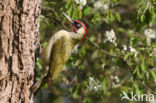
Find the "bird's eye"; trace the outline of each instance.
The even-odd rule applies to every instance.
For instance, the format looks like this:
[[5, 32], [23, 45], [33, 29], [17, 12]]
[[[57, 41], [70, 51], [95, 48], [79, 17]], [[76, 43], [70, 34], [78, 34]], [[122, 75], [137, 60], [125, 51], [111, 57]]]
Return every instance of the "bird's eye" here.
[[83, 26], [79, 23], [77, 22], [76, 22], [74, 22], [74, 24], [77, 30]]
[[81, 27], [81, 24], [78, 24], [75, 26], [80, 27]]

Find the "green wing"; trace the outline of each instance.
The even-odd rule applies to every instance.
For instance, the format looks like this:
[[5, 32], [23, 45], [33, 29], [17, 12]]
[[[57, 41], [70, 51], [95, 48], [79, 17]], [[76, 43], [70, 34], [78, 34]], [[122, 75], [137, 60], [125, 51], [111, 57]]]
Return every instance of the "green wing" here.
[[57, 76], [61, 71], [63, 67], [67, 61], [70, 56], [74, 45], [71, 39], [66, 36], [61, 36], [61, 39], [60, 37], [58, 41], [57, 39], [57, 41], [54, 45], [52, 49], [51, 56], [50, 71], [50, 75], [52, 79], [52, 80], [56, 78]]

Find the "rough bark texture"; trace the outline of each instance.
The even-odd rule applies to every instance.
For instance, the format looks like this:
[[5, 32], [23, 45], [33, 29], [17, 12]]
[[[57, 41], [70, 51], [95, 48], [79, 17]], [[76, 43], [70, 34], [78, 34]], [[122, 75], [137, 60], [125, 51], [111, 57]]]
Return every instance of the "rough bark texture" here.
[[0, 103], [33, 103], [33, 98], [29, 99], [30, 91], [31, 90], [29, 90], [33, 83], [34, 74], [35, 58], [35, 51], [39, 44], [39, 17], [41, 9], [41, 0], [0, 0]]

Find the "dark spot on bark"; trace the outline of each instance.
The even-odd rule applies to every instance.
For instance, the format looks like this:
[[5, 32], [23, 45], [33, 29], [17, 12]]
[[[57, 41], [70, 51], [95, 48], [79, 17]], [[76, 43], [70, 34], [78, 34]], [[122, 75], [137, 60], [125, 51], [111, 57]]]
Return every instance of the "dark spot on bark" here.
[[30, 49], [30, 51], [29, 49], [30, 53], [31, 55], [34, 51]]
[[12, 80], [13, 71], [12, 70], [12, 56], [10, 56], [9, 59], [9, 64], [8, 68], [9, 66], [10, 76], [10, 80]]
[[11, 98], [9, 98], [8, 102], [11, 103]]
[[5, 89], [7, 87], [8, 83], [9, 82], [5, 81], [6, 82], [5, 85]]
[[25, 103], [25, 98], [23, 99], [21, 99], [21, 103]]
[[4, 4], [2, 3], [0, 3], [0, 10], [3, 10], [4, 8]]
[[31, 11], [28, 9], [27, 12], [28, 13]]
[[2, 75], [2, 71], [0, 71], [0, 78]]
[[2, 30], [2, 25], [4, 18], [4, 16], [1, 17], [0, 26], [0, 30]]
[[[3, 51], [2, 43], [2, 39], [0, 37], [0, 60], [3, 56], [4, 50]], [[1, 73], [0, 75], [1, 77]]]
[[19, 3], [19, 5], [18, 6], [22, 8], [23, 2], [23, 0], [20, 0]]
[[33, 79], [33, 75], [30, 75], [29, 80], [32, 80]]

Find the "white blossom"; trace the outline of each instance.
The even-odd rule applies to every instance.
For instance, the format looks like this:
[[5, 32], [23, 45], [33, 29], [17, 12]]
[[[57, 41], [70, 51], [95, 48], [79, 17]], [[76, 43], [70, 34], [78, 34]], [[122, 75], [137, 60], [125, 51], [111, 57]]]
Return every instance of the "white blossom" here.
[[101, 67], [104, 68], [105, 66], [105, 64], [102, 64]]
[[121, 45], [123, 46], [123, 50], [126, 51], [127, 51], [127, 46], [125, 45]]
[[89, 79], [91, 82], [94, 81], [94, 77], [89, 77]]
[[87, 88], [90, 90], [94, 90], [96, 92], [100, 90], [102, 90], [102, 86], [99, 81], [94, 79], [94, 77], [89, 77], [89, 85], [88, 83]]
[[154, 39], [156, 38], [156, 31], [155, 31], [151, 29], [146, 29], [144, 32], [145, 36], [149, 38]]
[[138, 54], [138, 51], [131, 46], [129, 46], [130, 52], [134, 53], [135, 58]]
[[105, 36], [106, 36], [106, 40], [104, 40], [104, 42], [108, 41], [112, 43], [116, 46], [117, 46], [116, 42], [116, 38], [114, 30], [113, 29], [110, 31], [106, 31]]
[[105, 2], [100, 1], [96, 1], [94, 4], [94, 8], [97, 10], [108, 10], [109, 8], [109, 4]]
[[75, 45], [72, 51], [72, 53], [77, 53], [78, 51], [79, 44], [78, 44], [76, 45]]
[[87, 0], [75, 0], [76, 4], [78, 4], [81, 9], [83, 9], [83, 7], [87, 4]]
[[155, 39], [156, 37], [156, 31], [155, 31], [151, 29], [146, 29], [144, 32], [145, 36], [147, 37], [146, 40], [147, 43], [150, 47], [151, 43], [151, 39]]
[[151, 54], [150, 52], [150, 56], [155, 56], [156, 58], [156, 48], [154, 48], [152, 52]]
[[118, 76], [114, 76], [115, 81], [118, 83], [120, 82], [120, 80]]
[[119, 83], [120, 81], [119, 77], [117, 76], [112, 76], [110, 77], [113, 81], [114, 79], [116, 83]]

